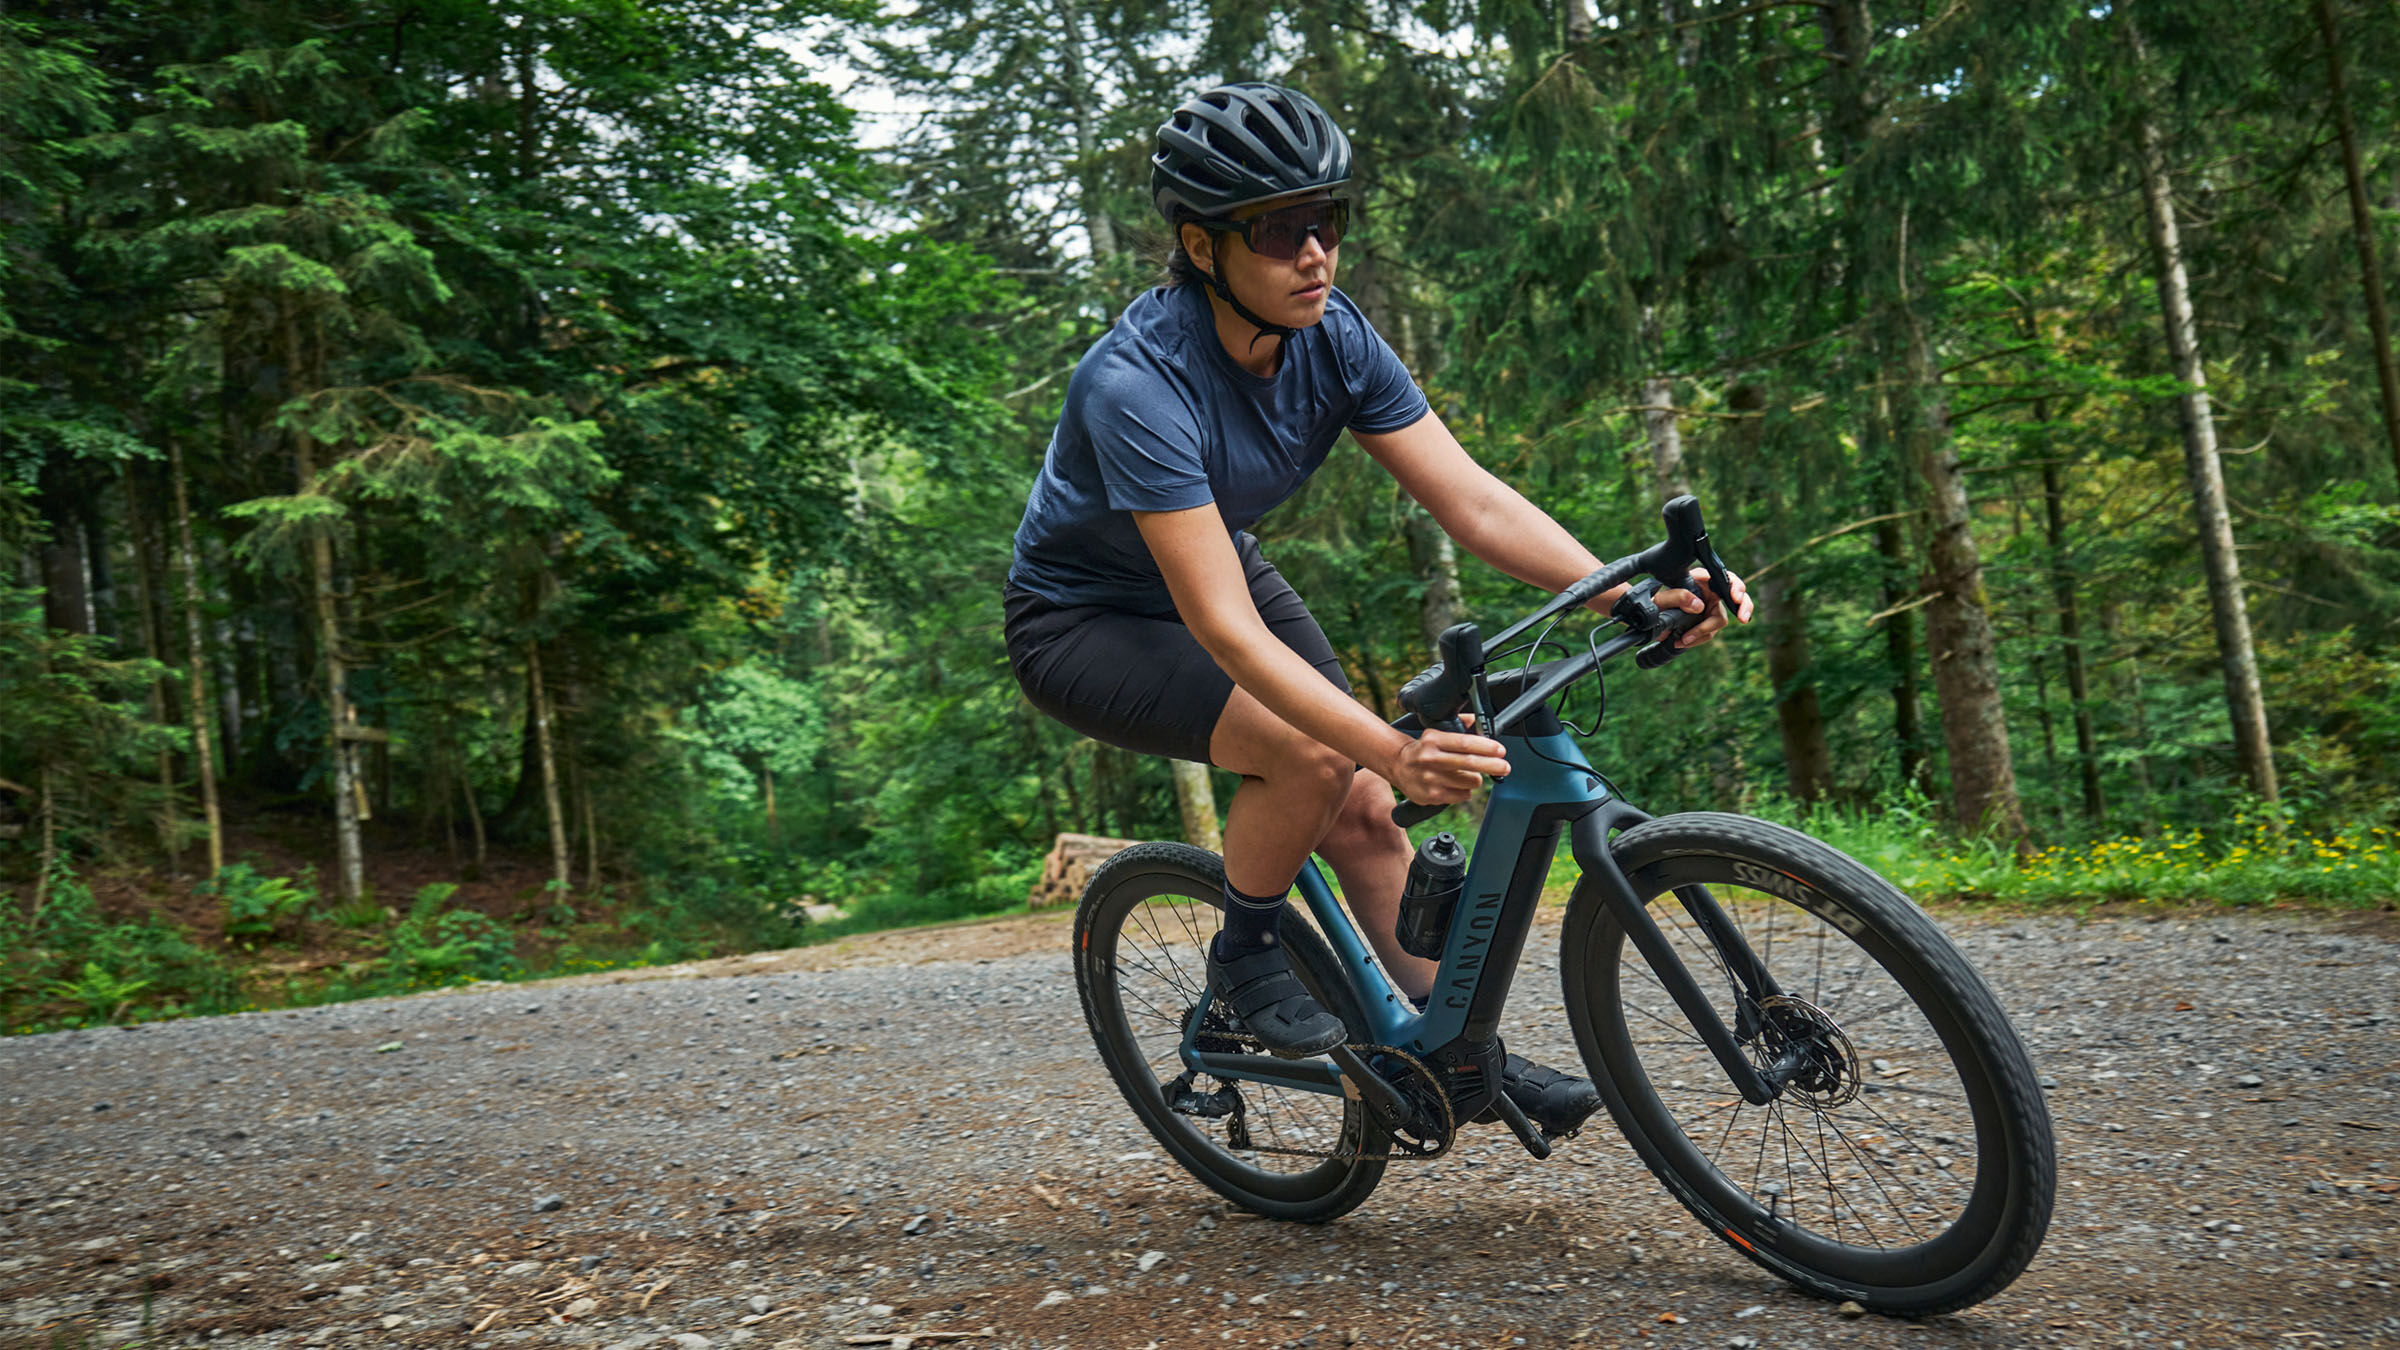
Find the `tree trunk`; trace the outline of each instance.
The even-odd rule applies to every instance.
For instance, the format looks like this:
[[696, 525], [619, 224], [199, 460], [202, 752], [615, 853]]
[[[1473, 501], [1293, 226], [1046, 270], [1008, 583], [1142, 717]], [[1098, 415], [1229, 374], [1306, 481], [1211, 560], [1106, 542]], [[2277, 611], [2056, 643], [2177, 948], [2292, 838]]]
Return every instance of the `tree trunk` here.
[[[126, 525], [134, 555], [139, 617], [144, 656], [161, 671], [161, 677], [147, 682], [145, 690], [146, 707], [151, 723], [163, 727], [169, 723], [170, 711], [164, 687], [167, 667], [156, 605], [159, 587], [148, 515], [143, 508], [131, 464], [120, 460], [119, 477], [126, 510]], [[179, 874], [178, 824], [176, 816], [176, 781], [171, 753], [162, 747], [154, 757], [160, 793], [156, 823], [161, 848], [171, 877]]]
[[1117, 258], [1119, 248], [1113, 223], [1102, 209], [1097, 159], [1098, 139], [1092, 105], [1094, 97], [1085, 54], [1086, 38], [1084, 17], [1076, 0], [1061, 0], [1059, 7], [1063, 75], [1076, 156], [1075, 172], [1093, 260], [1097, 269], [1104, 269]]
[[462, 755], [461, 768], [458, 778], [459, 789], [469, 821], [474, 842], [473, 863], [479, 877], [487, 862], [487, 835], [484, 818], [479, 808], [471, 776], [467, 770]]
[[1412, 502], [1403, 508], [1403, 528], [1413, 570], [1424, 586], [1420, 609], [1421, 630], [1425, 641], [1426, 661], [1432, 660], [1440, 634], [1457, 622], [1457, 608], [1460, 588], [1455, 544], [1426, 510]]
[[1916, 317], [1904, 309], [1910, 385], [1918, 403], [1907, 427], [1911, 457], [1926, 489], [1929, 511], [1926, 545], [1927, 585], [1933, 597], [1926, 606], [1927, 632], [1951, 777], [1951, 802], [1955, 823], [1965, 831], [1995, 830], [2014, 839], [2025, 834], [2001, 698], [1994, 639], [1988, 612], [1979, 552], [1971, 531], [1971, 512], [1936, 364]]
[[1817, 803], [1831, 785], [1832, 772], [1817, 690], [1808, 681], [1811, 659], [1802, 593], [1789, 574], [1780, 568], [1762, 580], [1759, 602], [1767, 621], [1766, 656], [1786, 762], [1788, 791], [1801, 803]]
[[1865, 437], [1868, 463], [1878, 466], [1876, 545], [1881, 564], [1881, 613], [1884, 619], [1898, 769], [1902, 780], [1930, 798], [1935, 794], [1924, 745], [1918, 680], [1913, 588], [1906, 584], [1915, 572], [1902, 513], [1908, 494], [1904, 479], [1903, 457], [1893, 452], [1894, 423], [1888, 393], [1893, 373], [1886, 369], [1868, 410]]
[[[2075, 735], [2082, 792], [2082, 811], [2086, 821], [2099, 821], [2104, 811], [2084, 655], [2081, 647], [2077, 587], [2068, 562], [2061, 488], [2056, 464], [2046, 461], [2042, 468], [2046, 523], [2054, 597]], [[2046, 407], [2038, 402], [2035, 407], [2036, 420], [2048, 422]]]
[[186, 477], [179, 438], [168, 436], [167, 441], [175, 518], [176, 554], [182, 578], [182, 596], [185, 621], [189, 691], [187, 709], [191, 725], [194, 760], [199, 780], [208, 840], [210, 877], [214, 878], [224, 867], [221, 817], [208, 714], [209, 705], [205, 675], [206, 654], [197, 554], [193, 544]]
[[2314, 7], [2326, 59], [2331, 103], [2342, 151], [2355, 244], [2359, 257], [2382, 405], [2382, 415], [2395, 473], [2396, 486], [2400, 486], [2400, 371], [2396, 371], [2390, 323], [2375, 242], [2375, 227], [2364, 185], [2361, 163], [2346, 86], [2338, 34], [2330, 0], [2315, 0]]
[[[2146, 113], [2136, 125], [2143, 192], [2169, 354], [2183, 392], [2178, 395], [2187, 478], [2193, 501], [2236, 751], [2253, 790], [2264, 802], [2277, 801], [2278, 785], [2228, 509], [2204, 367], [2197, 348], [2196, 329], [2160, 134]], [[2143, 50], [2136, 35], [2137, 60]]]
[[760, 772], [762, 795], [771, 846], [779, 853], [783, 849], [775, 793], [775, 780], [772, 768], [762, 765]]
[[1663, 500], [1690, 493], [1689, 481], [1685, 473], [1678, 421], [1673, 405], [1673, 381], [1663, 376], [1655, 376], [1643, 381], [1641, 393], [1642, 416], [1656, 484]]
[[90, 636], [93, 629], [81, 535], [80, 514], [71, 507], [76, 487], [66, 469], [46, 464], [37, 482], [46, 537], [38, 547], [45, 627], [53, 631]]
[[56, 774], [53, 766], [46, 758], [40, 768], [39, 779], [42, 843], [28, 923], [30, 932], [38, 936], [52, 878], [58, 860], [56, 790]]
[[549, 701], [542, 672], [538, 643], [529, 640], [526, 644], [526, 663], [529, 694], [529, 717], [533, 724], [556, 884], [562, 892], [570, 887], [569, 858], [553, 743]]
[[1222, 852], [1223, 843], [1207, 766], [1193, 761], [1176, 759], [1170, 761], [1180, 808], [1184, 838], [1187, 843], [1210, 852]]
[[[320, 667], [323, 673], [328, 721], [328, 745], [333, 764], [339, 882], [344, 900], [353, 904], [363, 898], [363, 862], [360, 827], [360, 786], [357, 775], [355, 743], [348, 735], [356, 729], [347, 694], [347, 669], [342, 650], [342, 631], [337, 602], [334, 559], [330, 534], [319, 526], [309, 544]], [[303, 430], [293, 431], [293, 446], [300, 495], [314, 492], [315, 445], [313, 436]], [[287, 370], [303, 370], [296, 322], [286, 314]]]

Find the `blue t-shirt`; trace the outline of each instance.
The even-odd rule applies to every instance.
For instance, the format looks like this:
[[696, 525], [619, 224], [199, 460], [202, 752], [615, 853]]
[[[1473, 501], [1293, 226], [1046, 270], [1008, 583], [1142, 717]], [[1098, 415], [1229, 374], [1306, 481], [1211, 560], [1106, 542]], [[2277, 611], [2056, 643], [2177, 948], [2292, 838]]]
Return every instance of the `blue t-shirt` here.
[[1322, 321], [1287, 338], [1276, 375], [1262, 378], [1239, 367], [1220, 342], [1206, 293], [1197, 284], [1155, 289], [1138, 298], [1087, 353], [1070, 379], [1062, 414], [1017, 533], [1010, 582], [1060, 606], [1098, 605], [1142, 615], [1171, 615], [1173, 601], [1130, 512], [1184, 510], [1214, 502], [1235, 536], [1293, 494], [1319, 466], [1345, 427], [1372, 434], [1400, 430], [1425, 416], [1429, 405], [1405, 368], [1348, 297], [1332, 288]]

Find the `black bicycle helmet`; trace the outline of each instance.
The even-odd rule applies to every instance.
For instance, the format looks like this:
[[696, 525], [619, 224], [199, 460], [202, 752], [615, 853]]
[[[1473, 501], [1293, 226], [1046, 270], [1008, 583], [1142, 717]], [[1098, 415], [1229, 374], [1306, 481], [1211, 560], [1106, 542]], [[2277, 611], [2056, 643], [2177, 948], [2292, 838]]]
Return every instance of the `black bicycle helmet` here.
[[1279, 196], [1339, 185], [1351, 177], [1352, 153], [1348, 138], [1315, 101], [1298, 91], [1270, 84], [1251, 82], [1218, 86], [1182, 103], [1158, 129], [1150, 179], [1156, 207], [1172, 226], [1187, 215], [1212, 219], [1241, 206]]

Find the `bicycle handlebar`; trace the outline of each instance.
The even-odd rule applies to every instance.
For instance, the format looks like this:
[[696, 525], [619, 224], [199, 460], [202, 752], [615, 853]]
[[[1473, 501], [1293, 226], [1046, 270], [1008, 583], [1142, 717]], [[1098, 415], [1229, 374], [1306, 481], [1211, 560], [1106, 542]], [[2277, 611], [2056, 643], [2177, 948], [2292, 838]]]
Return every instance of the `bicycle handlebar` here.
[[[1499, 714], [1485, 719], [1484, 734], [1499, 734], [1545, 700], [1630, 646], [1645, 644], [1637, 654], [1636, 667], [1652, 670], [1679, 655], [1676, 639], [1705, 617], [1682, 610], [1659, 610], [1651, 596], [1663, 586], [1692, 587], [1695, 568], [1706, 572], [1707, 586], [1719, 604], [1731, 604], [1731, 580], [1710, 542], [1698, 501], [1688, 493], [1668, 501], [1661, 510], [1668, 537], [1644, 551], [1617, 559], [1580, 579], [1490, 640], [1490, 648], [1504, 648], [1515, 638], [1610, 589], [1641, 576], [1653, 577], [1658, 585], [1635, 588], [1619, 599], [1610, 614], [1628, 628], [1604, 657], [1596, 652], [1558, 662]], [[1398, 701], [1424, 728], [1464, 730], [1458, 718], [1482, 673], [1487, 648], [1475, 624], [1458, 624], [1445, 631], [1436, 643], [1443, 659], [1406, 682]], [[1403, 828], [1440, 813], [1447, 805], [1405, 802], [1394, 807], [1392, 817]]]

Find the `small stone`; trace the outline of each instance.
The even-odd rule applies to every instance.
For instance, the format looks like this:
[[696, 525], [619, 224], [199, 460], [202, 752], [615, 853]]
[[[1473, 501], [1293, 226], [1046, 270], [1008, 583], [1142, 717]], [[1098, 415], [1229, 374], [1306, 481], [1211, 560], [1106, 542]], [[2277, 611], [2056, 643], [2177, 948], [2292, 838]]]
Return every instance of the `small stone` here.
[[2103, 1126], [2104, 1130], [2111, 1133], [2120, 1133], [2125, 1132], [2126, 1128], [2123, 1124], [2115, 1122], [2106, 1122]]
[[1737, 1335], [1729, 1338], [1726, 1344], [1729, 1350], [1755, 1350], [1759, 1343], [1756, 1338], [1744, 1335]]
[[914, 1235], [920, 1232], [927, 1222], [927, 1216], [922, 1214], [911, 1216], [904, 1224], [902, 1229], [903, 1235]]
[[537, 1014], [541, 1011], [542, 1005], [538, 1003], [527, 1004], [523, 1009], [523, 1012], [528, 1015]]
[[580, 1273], [588, 1273], [594, 1270], [606, 1260], [605, 1256], [598, 1254], [589, 1254], [579, 1258], [576, 1270]]
[[669, 1337], [670, 1343], [682, 1350], [710, 1350], [712, 1343], [708, 1338], [696, 1333], [687, 1332], [674, 1334]]
[[762, 1294], [750, 1296], [747, 1301], [747, 1305], [753, 1314], [764, 1314], [770, 1311], [772, 1307], [772, 1302], [768, 1297]]
[[502, 1272], [503, 1278], [518, 1279], [538, 1274], [543, 1269], [542, 1262], [527, 1260], [513, 1263]]
[[2263, 1086], [2263, 1077], [2253, 1073], [2245, 1073], [2235, 1078], [2235, 1086], [2245, 1088], [2257, 1088]]
[[1162, 1251], [1154, 1250], [1143, 1253], [1137, 1263], [1137, 1269], [1143, 1273], [1148, 1273], [1168, 1259], [1167, 1254]]
[[571, 1301], [564, 1310], [565, 1315], [571, 1318], [587, 1316], [596, 1311], [599, 1306], [598, 1300], [588, 1297], [584, 1297]]
[[403, 1042], [394, 1041], [374, 1046], [374, 1053], [390, 1053], [400, 1051], [403, 1047]]
[[1863, 1306], [1855, 1301], [1844, 1301], [1836, 1309], [1837, 1314], [1846, 1319], [1857, 1319], [1862, 1318], [1867, 1314]]
[[383, 1330], [392, 1330], [404, 1324], [410, 1320], [407, 1316], [398, 1314], [383, 1315], [379, 1320]]
[[878, 1318], [887, 1318], [893, 1315], [896, 1310], [893, 1305], [878, 1303], [870, 1306], [868, 1310], [870, 1316]]
[[341, 1285], [338, 1290], [339, 1294], [346, 1297], [363, 1297], [368, 1291], [368, 1286], [361, 1284]]
[[1042, 1299], [1036, 1304], [1036, 1310], [1046, 1309], [1072, 1300], [1073, 1296], [1065, 1290], [1053, 1289], [1046, 1292]]
[[113, 1109], [113, 1104], [106, 1102], [100, 1102], [92, 1105], [91, 1110], [94, 1113], [100, 1113], [109, 1111]]
[[1737, 1311], [1732, 1315], [1737, 1319], [1747, 1319], [1766, 1312], [1766, 1305], [1751, 1305]]
[[555, 1212], [563, 1208], [565, 1204], [563, 1196], [556, 1193], [550, 1193], [538, 1197], [534, 1202], [535, 1211], [541, 1213]]

